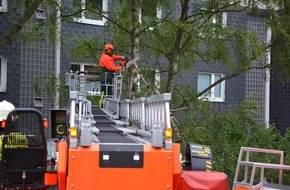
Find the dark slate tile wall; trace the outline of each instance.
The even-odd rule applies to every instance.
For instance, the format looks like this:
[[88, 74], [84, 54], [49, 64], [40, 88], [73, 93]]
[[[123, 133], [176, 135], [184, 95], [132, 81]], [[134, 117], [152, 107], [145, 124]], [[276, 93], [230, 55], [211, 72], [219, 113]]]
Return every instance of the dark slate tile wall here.
[[[49, 109], [53, 107], [53, 103], [52, 94], [49, 94], [52, 82], [48, 80], [51, 77], [54, 70], [55, 57], [55, 53], [53, 43], [52, 45], [48, 39], [44, 41], [32, 41], [28, 43], [21, 43], [21, 63], [20, 88], [19, 92], [20, 96], [20, 107], [34, 107], [34, 97], [41, 97], [43, 100], [43, 106], [45, 106], [41, 110], [45, 117], [48, 117]], [[39, 84], [37, 88], [35, 84]]]
[[[21, 44], [16, 40], [9, 46], [0, 52], [0, 53], [8, 58], [8, 78], [7, 93], [0, 93], [0, 100], [5, 99], [12, 102], [17, 107], [24, 104], [20, 102], [20, 93], [18, 93], [20, 88], [20, 79], [26, 75], [25, 72], [20, 73], [21, 63], [20, 57], [25, 55], [21, 54]], [[73, 22], [69, 23], [62, 22], [63, 43], [61, 47], [61, 72], [64, 73], [70, 70], [72, 60], [69, 60], [69, 51], [72, 40], [72, 36], [82, 37], [87, 36], [99, 36], [103, 38], [104, 32], [102, 26], [98, 26]], [[224, 103], [215, 103], [218, 109], [223, 110], [226, 106], [236, 104], [242, 102], [245, 97], [246, 90], [245, 81], [247, 77], [243, 74], [230, 80], [226, 81], [226, 94]], [[199, 65], [190, 73], [184, 73], [183, 77], [188, 79], [196, 89], [197, 72], [208, 72], [227, 73], [225, 69], [221, 66], [218, 66], [214, 68], [206, 65]], [[227, 21], [228, 25], [233, 25], [239, 28], [246, 27], [249, 16], [246, 11], [239, 13], [228, 13], [228, 17]], [[274, 116], [270, 118], [277, 123], [276, 118], [283, 117], [274, 109], [284, 102], [271, 98], [271, 113]], [[0, 29], [0, 33], [6, 30], [11, 24], [7, 18], [5, 18], [5, 13], [0, 13], [1, 20], [0, 21], [1, 26]], [[273, 82], [271, 89], [273, 96], [276, 95], [275, 86], [279, 89], [281, 85]], [[47, 47], [51, 52], [54, 47], [48, 47], [47, 43]], [[73, 1], [71, 0], [62, 3], [70, 3]], [[176, 7], [177, 12], [181, 7]], [[23, 98], [21, 101], [26, 101]], [[191, 2], [195, 4], [195, 1]], [[28, 94], [24, 95], [28, 97]]]
[[[0, 93], [0, 101], [5, 99], [10, 102], [16, 107], [24, 107], [34, 108], [34, 96], [40, 96], [35, 94], [35, 90], [33, 88], [33, 83], [38, 77], [41, 85], [41, 93], [40, 95], [43, 99], [44, 107], [39, 109], [45, 118], [49, 118], [49, 109], [53, 106], [53, 101], [47, 93], [48, 85], [44, 84], [46, 80], [42, 77], [48, 76], [53, 70], [54, 60], [54, 48], [53, 44], [50, 44], [49, 40], [43, 41], [36, 40], [26, 44], [18, 36], [11, 45], [6, 46], [4, 50], [0, 52], [0, 54], [7, 57], [7, 93]], [[5, 13], [0, 13], [0, 33], [3, 34], [12, 24], [17, 19], [21, 16], [19, 8], [16, 3], [15, 5], [15, 0], [10, 0], [8, 5], [8, 9], [9, 13], [16, 13], [11, 16]], [[25, 31], [25, 28], [22, 30]]]
[[[222, 111], [235, 105], [240, 103], [244, 100], [245, 94], [245, 74], [242, 74], [238, 76], [225, 81], [225, 101], [223, 102], [213, 102], [214, 105], [217, 110]], [[223, 65], [215, 65], [203, 64], [199, 63], [195, 68], [188, 72], [184, 72], [180, 78], [176, 79], [178, 85], [190, 84], [193, 89], [197, 89], [197, 78], [198, 72], [216, 73], [223, 74], [228, 74], [228, 72]]]
[[[62, 34], [61, 55], [61, 73], [65, 73], [71, 69], [71, 62], [75, 61], [73, 60], [69, 60], [70, 55], [69, 55], [72, 45], [74, 37], [79, 37], [79, 38], [91, 36], [96, 37], [100, 36], [100, 38], [104, 38], [103, 26], [94, 25], [75, 22], [62, 22], [62, 27], [61, 25], [62, 30]], [[63, 2], [66, 6], [70, 5], [72, 2], [72, 0], [68, 0], [70, 1]]]
[[[225, 102], [215, 102], [214, 104], [217, 109], [221, 111], [225, 109], [227, 107], [240, 103], [244, 100], [245, 96], [245, 88], [246, 90], [245, 81], [245, 74], [242, 73], [236, 77], [230, 79], [225, 82]], [[218, 73], [223, 74], [229, 74], [229, 72], [223, 65], [219, 64], [211, 65], [213, 64], [204, 64], [200, 62], [192, 71], [183, 73], [182, 77], [181, 77], [180, 81], [189, 81], [190, 84], [192, 84], [192, 88], [197, 89], [197, 76], [198, 72]], [[228, 25], [234, 26], [240, 28], [244, 28], [246, 27], [247, 17], [247, 13], [242, 12], [240, 13], [228, 13], [227, 22]], [[182, 83], [178, 84], [181, 85]]]
[[72, 46], [74, 36], [75, 37], [79, 37], [79, 38], [92, 36], [95, 37], [102, 35], [103, 26], [99, 26], [79, 23], [74, 22], [76, 23], [63, 23], [62, 26], [62, 30], [63, 34], [62, 38], [65, 43], [62, 43], [61, 48], [61, 72], [64, 73], [70, 70], [71, 68], [71, 62], [73, 62], [73, 60], [69, 60], [70, 55], [70, 49]]
[[[12, 103], [15, 107], [19, 107], [20, 103], [19, 98], [20, 78], [20, 51], [19, 40], [16, 38], [12, 43], [8, 45], [1, 51], [0, 50], [0, 54], [6, 57], [7, 59], [7, 91], [5, 92], [0, 92], [0, 101], [6, 100]], [[7, 13], [0, 12], [0, 34], [4, 34], [4, 33], [11, 25], [14, 19], [14, 18], [18, 16], [15, 14], [9, 17]], [[8, 9], [11, 8], [11, 4], [15, 1], [13, 0], [9, 1], [7, 1], [8, 3]], [[7, 10], [10, 11], [12, 10]]]
[[[280, 74], [283, 73], [279, 70], [277, 69], [271, 71], [271, 75], [270, 92], [271, 92], [270, 99], [270, 121], [271, 123], [276, 125], [281, 132], [283, 135], [288, 127], [289, 129], [290, 127], [290, 116], [289, 118], [290, 112], [290, 78], [285, 76], [286, 75]], [[275, 59], [274, 56], [276, 54], [273, 54], [273, 59]]]
[[[261, 113], [253, 118], [261, 123], [265, 123], [265, 78], [266, 78], [264, 70], [253, 70], [253, 71], [241, 74], [236, 77], [230, 79], [225, 82], [225, 102], [216, 102], [214, 103], [217, 109], [222, 111], [226, 108], [237, 104], [242, 102], [246, 99], [254, 99], [258, 104]], [[254, 16], [249, 14], [245, 11], [238, 13], [228, 13], [227, 22], [228, 26], [233, 26], [237, 28], [241, 28], [249, 30], [257, 33], [261, 37], [261, 41], [266, 41], [266, 30], [265, 19], [262, 17], [252, 17]], [[189, 81], [193, 88], [197, 89], [197, 73], [200, 72], [216, 73], [225, 74], [230, 74], [223, 65], [219, 65], [205, 64], [199, 63], [191, 72], [183, 73], [181, 81]], [[266, 60], [259, 60], [254, 62], [253, 61], [253, 65], [258, 65], [262, 61]]]

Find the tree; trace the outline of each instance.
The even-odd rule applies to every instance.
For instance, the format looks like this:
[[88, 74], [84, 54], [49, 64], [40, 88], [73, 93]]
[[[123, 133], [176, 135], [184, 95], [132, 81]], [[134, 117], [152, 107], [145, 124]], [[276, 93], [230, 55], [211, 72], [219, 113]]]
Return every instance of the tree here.
[[[159, 68], [161, 73], [164, 73], [164, 79], [161, 85], [163, 87], [161, 91], [171, 93], [180, 101], [175, 101], [174, 110], [181, 110], [188, 109], [189, 105], [214, 86], [222, 82], [252, 70], [263, 69], [269, 69], [275, 67], [284, 67], [283, 71], [288, 71], [288, 48], [289, 37], [288, 24], [284, 22], [287, 20], [288, 16], [287, 8], [289, 3], [283, 0], [268, 1], [264, 0], [251, 0], [247, 1], [237, 0], [222, 0], [224, 1], [212, 0], [204, 1], [203, 4], [193, 1], [186, 0], [174, 1], [169, 0], [157, 1], [114, 1], [113, 5], [119, 9], [111, 9], [108, 18], [108, 22], [105, 28], [108, 38], [113, 39], [114, 43], [126, 52], [131, 54], [132, 59], [140, 54], [143, 58], [139, 60], [137, 67], [131, 67], [128, 73], [127, 91], [127, 98], [132, 98], [132, 91], [137, 97], [139, 92], [134, 86], [132, 81], [141, 81], [141, 86], [150, 90], [144, 94], [156, 93], [150, 82], [150, 72], [146, 72], [148, 68]], [[200, 62], [212, 65], [218, 64], [223, 65], [226, 70], [226, 75], [200, 92], [193, 93], [185, 93], [185, 87], [176, 85], [176, 77], [183, 72], [192, 69]], [[222, 23], [217, 21], [223, 13], [232, 14], [242, 14], [243, 11], [251, 12], [255, 16], [259, 16], [259, 6], [264, 6], [264, 13], [267, 27], [272, 29], [273, 37], [271, 41], [261, 40], [260, 36], [254, 31], [250, 31], [244, 26], [238, 26], [234, 24], [224, 27]], [[281, 54], [274, 64], [269, 64], [265, 56], [274, 45], [281, 47], [279, 53]], [[157, 17], [156, 13], [158, 8], [162, 10], [162, 17]], [[146, 10], [146, 14], [142, 14], [142, 10]], [[118, 22], [113, 19], [118, 17]], [[127, 14], [130, 9], [131, 14]], [[256, 61], [255, 65], [252, 61]]]
[[[91, 37], [82, 40], [78, 39], [72, 50], [75, 59], [82, 59], [88, 56], [93, 57], [97, 46], [101, 47], [104, 41], [113, 41], [122, 53], [130, 54], [132, 59], [141, 55], [137, 65], [133, 65], [127, 73], [127, 98], [140, 95], [157, 93], [152, 85], [149, 85], [152, 77], [152, 72], [146, 72], [152, 68], [158, 67], [163, 75], [164, 79], [161, 85], [161, 91], [172, 93], [174, 98], [173, 103], [174, 115], [182, 113], [182, 119], [173, 118], [172, 123], [177, 135], [176, 140], [185, 144], [191, 141], [214, 145], [215, 155], [229, 159], [232, 163], [236, 160], [237, 148], [243, 144], [252, 145], [249, 141], [257, 138], [248, 135], [254, 132], [264, 133], [255, 128], [259, 125], [247, 116], [256, 110], [247, 103], [242, 104], [248, 108], [231, 108], [236, 111], [234, 115], [229, 110], [222, 113], [217, 112], [206, 102], [202, 102], [198, 98], [214, 86], [225, 80], [232, 78], [253, 69], [269, 69], [273, 67], [280, 67], [289, 74], [289, 65], [290, 55], [288, 51], [290, 38], [289, 11], [290, 3], [286, 0], [250, 0], [246, 1], [238, 0], [209, 0], [200, 5], [197, 1], [183, 0], [176, 1], [168, 0], [149, 0], [113, 1], [110, 6], [119, 8], [111, 8], [107, 14], [89, 7], [80, 10], [80, 6], [67, 7], [61, 6], [55, 0], [46, 0], [53, 11], [55, 7], [60, 7], [61, 13], [64, 22], [71, 22], [73, 16], [87, 10], [104, 17], [108, 20], [104, 28], [106, 35], [101, 39], [96, 40]], [[200, 92], [182, 85], [177, 85], [176, 79], [180, 73], [192, 69], [199, 62], [212, 65], [221, 64], [228, 70], [226, 75]], [[232, 25], [225, 28], [222, 23], [212, 21], [218, 19], [222, 13], [235, 14], [240, 14], [244, 11], [250, 11], [253, 15], [257, 15], [262, 2], [266, 8], [264, 12], [267, 26], [272, 30], [273, 38], [270, 42], [262, 41], [258, 35], [242, 26]], [[2, 49], [14, 39], [16, 35], [28, 22], [32, 12], [41, 1], [34, 0], [34, 5], [28, 3], [30, 12], [25, 20], [20, 22], [19, 26], [3, 35], [0, 42]], [[273, 47], [278, 47], [276, 62], [270, 65], [265, 59], [265, 55]], [[39, 30], [43, 25], [51, 24], [56, 18], [54, 10], [47, 22], [33, 26]], [[222, 145], [229, 144], [228, 139], [233, 140], [238, 145], [226, 151]], [[146, 91], [139, 92], [133, 83], [139, 81]], [[215, 158], [219, 164], [217, 168], [223, 168], [222, 160]], [[220, 141], [215, 142], [214, 136], [220, 132]], [[273, 140], [270, 129], [266, 131], [269, 139]], [[158, 10], [162, 10], [162, 18], [157, 15]], [[258, 60], [258, 65], [252, 65], [253, 60]], [[248, 130], [251, 124], [255, 130]], [[268, 141], [261, 145], [268, 146]], [[192, 133], [199, 134], [192, 137]], [[250, 140], [243, 142], [243, 139]], [[231, 159], [228, 155], [233, 155]]]
[[12, 22], [12, 26], [0, 36], [0, 51], [13, 42], [13, 41], [22, 30], [25, 26], [31, 19], [31, 17], [32, 17], [39, 6], [43, 1], [44, 0], [36, 0], [28, 1], [30, 0], [26, 0], [19, 4], [23, 6], [22, 8], [24, 11], [23, 16], [19, 18], [13, 23]]
[[[132, 35], [140, 40], [139, 52], [143, 57], [141, 65], [143, 74], [145, 67], [153, 67], [149, 60], [154, 60], [155, 65], [160, 64], [161, 71], [167, 74], [163, 87], [163, 92], [171, 92], [176, 98], [173, 102], [175, 110], [183, 110], [181, 119], [172, 118], [172, 122], [178, 142], [182, 143], [193, 142], [204, 144], [209, 144], [213, 146], [216, 169], [224, 171], [233, 179], [233, 175], [240, 146], [257, 146], [267, 148], [278, 148], [272, 145], [273, 141], [281, 138], [274, 127], [266, 128], [253, 120], [249, 115], [255, 115], [253, 111], [258, 112], [255, 108], [255, 104], [245, 102], [237, 107], [227, 110], [223, 113], [218, 112], [214, 109], [209, 107], [208, 102], [203, 102], [197, 99], [214, 86], [224, 81], [254, 69], [270, 69], [274, 67], [289, 67], [287, 50], [289, 42], [289, 33], [287, 20], [289, 12], [287, 14], [288, 1], [248, 1], [244, 3], [240, 1], [218, 1], [212, 0], [206, 1], [205, 5], [195, 4], [191, 6], [192, 1], [185, 0], [167, 2], [165, 12], [162, 19], [151, 18], [145, 25], [140, 24], [139, 33]], [[190, 90], [184, 86], [176, 86], [176, 78], [178, 74], [195, 66], [199, 61], [208, 64], [222, 64], [228, 71], [226, 75], [200, 92]], [[223, 27], [221, 23], [212, 24], [212, 20], [217, 18], [221, 13], [238, 14], [244, 11], [251, 11], [253, 15], [258, 15], [261, 2], [266, 7], [265, 12], [266, 24], [272, 31], [274, 38], [270, 41], [261, 41], [259, 35], [252, 31], [248, 31], [244, 26], [235, 26]], [[283, 44], [279, 50], [281, 54], [274, 64], [269, 64], [265, 58], [270, 49], [278, 44]], [[115, 33], [122, 41], [126, 41], [126, 35], [132, 34], [130, 24], [128, 28], [129, 33], [123, 34], [123, 31]], [[127, 18], [118, 22], [127, 24]], [[175, 7], [180, 8], [181, 12], [176, 12]], [[259, 63], [253, 66], [253, 61]], [[261, 136], [265, 141], [260, 141]], [[146, 1], [149, 5], [152, 1]], [[131, 90], [130, 86], [127, 91]], [[229, 147], [225, 147], [228, 143]]]

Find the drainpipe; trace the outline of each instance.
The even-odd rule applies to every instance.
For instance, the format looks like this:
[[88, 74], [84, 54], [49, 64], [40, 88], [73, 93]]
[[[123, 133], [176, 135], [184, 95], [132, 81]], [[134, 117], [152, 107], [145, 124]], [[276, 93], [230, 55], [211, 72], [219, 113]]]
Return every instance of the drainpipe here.
[[[266, 122], [267, 127], [269, 127], [270, 117], [270, 69], [267, 68], [266, 71], [266, 78], [265, 95], [265, 124]], [[271, 28], [268, 28], [267, 31], [267, 43], [271, 42], [272, 34]], [[268, 50], [266, 58], [267, 60], [267, 64], [271, 64], [271, 49]]]
[[[60, 59], [61, 41], [61, 13], [60, 8], [61, 4], [61, 0], [57, 0], [57, 4], [59, 5], [57, 8], [56, 28], [56, 33], [55, 50], [55, 76], [57, 80], [56, 81], [56, 86], [59, 86], [60, 68]], [[54, 106], [55, 109], [59, 109], [59, 91], [57, 90], [55, 95]]]

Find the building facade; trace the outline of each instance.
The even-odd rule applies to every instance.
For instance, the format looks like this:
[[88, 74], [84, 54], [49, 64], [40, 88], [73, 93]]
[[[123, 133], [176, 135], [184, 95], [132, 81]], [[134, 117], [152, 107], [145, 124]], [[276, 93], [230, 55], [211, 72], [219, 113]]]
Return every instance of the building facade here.
[[[50, 81], [46, 79], [53, 75], [63, 74], [72, 69], [72, 65], [79, 65], [83, 63], [79, 61], [71, 59], [69, 55], [69, 50], [72, 45], [74, 37], [81, 38], [90, 36], [94, 37], [104, 35], [104, 26], [106, 22], [106, 18], [84, 11], [76, 15], [74, 19], [69, 21], [62, 19], [57, 26], [60, 31], [60, 37], [53, 40], [46, 38], [39, 40], [34, 40], [26, 42], [19, 34], [13, 42], [0, 51], [1, 76], [0, 87], [0, 100], [6, 100], [12, 103], [17, 107], [37, 107], [43, 112], [46, 117], [49, 117], [49, 110], [56, 107], [53, 92]], [[207, 98], [211, 101], [221, 110], [233, 105], [240, 103], [246, 99], [252, 99], [258, 102], [260, 113], [257, 119], [260, 123], [277, 123], [283, 129], [288, 126], [287, 113], [288, 109], [282, 110], [280, 105], [284, 105], [285, 99], [279, 96], [287, 97], [287, 90], [276, 80], [270, 84], [269, 72], [264, 70], [254, 69], [249, 72], [243, 73], [236, 77], [230, 79], [213, 88]], [[246, 11], [236, 13], [232, 13], [222, 14], [222, 21], [225, 27], [234, 25], [237, 27], [243, 27], [258, 34], [261, 41], [266, 42], [271, 38], [271, 33], [266, 24], [266, 20], [263, 15], [257, 17]], [[221, 77], [228, 73], [227, 69], [221, 65], [212, 66], [207, 64], [199, 63], [192, 71], [183, 73], [182, 77], [191, 82], [194, 89], [201, 90]], [[19, 11], [15, 5], [16, 0], [0, 0], [0, 35], [4, 34], [19, 16]], [[89, 0], [79, 0], [78, 6], [82, 6], [85, 9], [88, 4], [93, 8], [100, 8], [106, 13], [112, 5], [112, 1], [106, 0], [95, 1]], [[40, 7], [30, 22], [45, 22], [47, 9]], [[75, 1], [69, 0], [67, 1], [62, 1], [62, 6], [71, 7]], [[85, 63], [89, 66], [97, 63], [93, 60]], [[285, 91], [284, 95], [279, 94], [282, 87]], [[29, 30], [29, 23], [23, 30]], [[270, 55], [266, 55], [265, 59], [270, 60]], [[253, 64], [259, 64], [259, 60]]]

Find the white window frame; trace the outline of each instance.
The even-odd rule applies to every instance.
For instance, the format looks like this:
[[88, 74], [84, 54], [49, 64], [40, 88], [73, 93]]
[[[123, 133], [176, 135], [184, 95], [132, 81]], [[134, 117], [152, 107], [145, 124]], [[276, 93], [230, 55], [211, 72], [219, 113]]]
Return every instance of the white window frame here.
[[[221, 93], [220, 91], [221, 95], [220, 97], [215, 97], [215, 92], [214, 94], [215, 88], [216, 87], [211, 88], [210, 92], [210, 96], [205, 96], [204, 94], [199, 97], [199, 99], [203, 99], [214, 102], [225, 102], [225, 81], [223, 81], [220, 83]], [[210, 85], [214, 83], [215, 81], [215, 77], [216, 75], [220, 75], [221, 77], [225, 76], [223, 74], [215, 73], [211, 73], [199, 72], [198, 75], [198, 77], [200, 73], [201, 74], [210, 75], [211, 78], [209, 79], [211, 80]]]
[[[82, 11], [81, 14], [81, 18], [75, 18], [74, 20], [77, 22], [86, 24], [97, 25], [103, 26], [107, 21], [107, 19], [103, 17], [102, 18], [101, 20], [97, 20], [89, 19], [85, 18], [85, 11]], [[108, 8], [108, 0], [102, 0], [102, 8], [103, 12], [107, 12]], [[86, 8], [85, 7], [86, 0], [80, 0], [81, 2], [81, 8], [82, 10]], [[106, 14], [105, 15], [106, 17]]]
[[8, 11], [7, 0], [1, 0], [2, 2], [2, 6], [0, 6], [0, 12], [7, 12]]
[[0, 84], [0, 92], [6, 92], [7, 88], [6, 90], [7, 84], [7, 59], [3, 56], [0, 55], [1, 71], [1, 76], [0, 74], [1, 79]]

